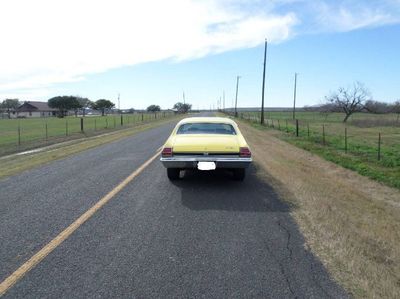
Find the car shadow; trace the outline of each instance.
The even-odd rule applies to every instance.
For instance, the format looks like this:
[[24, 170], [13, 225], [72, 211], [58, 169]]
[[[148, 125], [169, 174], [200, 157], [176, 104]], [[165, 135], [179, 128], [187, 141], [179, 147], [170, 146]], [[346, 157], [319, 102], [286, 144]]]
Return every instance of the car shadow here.
[[271, 186], [257, 177], [255, 167], [251, 165], [247, 171], [247, 175], [244, 181], [235, 181], [231, 172], [227, 170], [218, 169], [214, 171], [209, 171], [187, 170], [181, 173], [181, 179], [173, 182], [181, 191], [181, 198], [182, 204], [192, 210], [222, 210], [229, 211], [266, 212], [289, 212], [290, 208], [288, 204], [280, 200], [278, 195]]

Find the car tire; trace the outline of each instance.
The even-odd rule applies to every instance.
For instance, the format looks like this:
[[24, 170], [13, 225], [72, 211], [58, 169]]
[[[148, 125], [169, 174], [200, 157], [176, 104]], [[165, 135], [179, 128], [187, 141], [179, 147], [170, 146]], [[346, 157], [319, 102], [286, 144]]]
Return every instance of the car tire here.
[[178, 168], [167, 168], [167, 175], [170, 181], [171, 180], [175, 180], [179, 179], [180, 173], [180, 169]]
[[246, 173], [246, 169], [244, 168], [237, 168], [239, 169], [234, 169], [233, 172], [233, 178], [238, 181], [243, 181], [245, 177]]

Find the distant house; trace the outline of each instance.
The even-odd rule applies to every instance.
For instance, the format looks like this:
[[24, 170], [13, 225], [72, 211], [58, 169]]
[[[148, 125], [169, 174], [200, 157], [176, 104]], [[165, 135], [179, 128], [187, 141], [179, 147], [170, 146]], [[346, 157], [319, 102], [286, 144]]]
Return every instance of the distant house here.
[[17, 115], [17, 117], [49, 117], [57, 115], [58, 109], [51, 108], [49, 107], [47, 102], [31, 101], [26, 101], [20, 106], [16, 109]]

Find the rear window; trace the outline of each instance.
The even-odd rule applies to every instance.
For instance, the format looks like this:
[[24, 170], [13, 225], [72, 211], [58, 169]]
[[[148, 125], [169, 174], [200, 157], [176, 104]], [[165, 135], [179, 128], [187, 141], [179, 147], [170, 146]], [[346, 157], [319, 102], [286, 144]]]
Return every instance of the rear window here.
[[185, 123], [180, 126], [177, 132], [177, 134], [217, 134], [232, 135], [236, 135], [236, 132], [232, 125], [228, 124], [220, 123]]

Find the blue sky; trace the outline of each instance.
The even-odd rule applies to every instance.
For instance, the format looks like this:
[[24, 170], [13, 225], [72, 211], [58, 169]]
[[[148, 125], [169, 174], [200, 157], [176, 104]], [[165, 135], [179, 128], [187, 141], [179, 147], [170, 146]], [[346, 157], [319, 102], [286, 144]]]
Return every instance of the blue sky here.
[[[399, 99], [400, 65], [400, 0], [368, 1], [304, 1], [300, 0], [246, 1], [239, 0], [203, 1], [180, 0], [167, 2], [152, 0], [149, 5], [133, 1], [85, 1], [84, 5], [74, 0], [55, 5], [47, 0], [38, 0], [37, 5], [30, 7], [29, 1], [7, 1], [0, 3], [0, 23], [20, 13], [21, 4], [29, 6], [21, 17], [21, 24], [7, 30], [0, 24], [8, 45], [0, 59], [0, 99], [17, 96], [21, 100], [44, 100], [57, 95], [80, 95], [94, 100], [106, 98], [116, 102], [120, 92], [122, 108], [145, 108], [152, 103], [168, 109], [185, 94], [188, 102], [201, 109], [215, 105], [225, 90], [226, 107], [230, 107], [235, 94], [236, 75], [241, 75], [238, 105], [244, 107], [259, 106], [261, 91], [264, 38], [269, 40], [267, 63], [266, 107], [287, 107], [292, 105], [294, 72], [298, 72], [298, 106], [319, 104], [329, 92], [357, 81], [365, 83], [375, 99], [390, 102]], [[68, 17], [69, 12], [76, 14], [78, 7], [80, 12], [76, 17], [85, 17], [85, 21], [71, 24]], [[35, 18], [47, 20], [39, 23], [31, 19], [33, 10]]]

